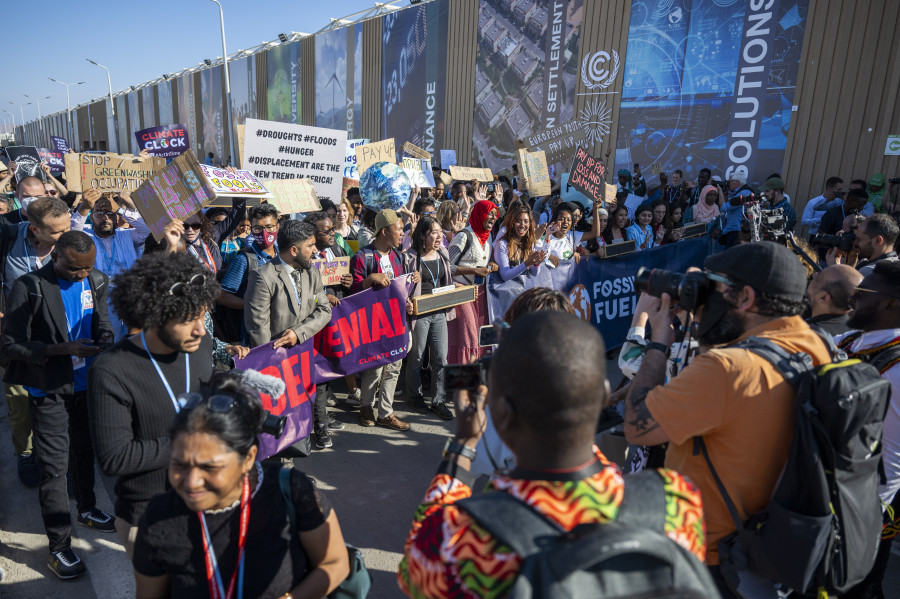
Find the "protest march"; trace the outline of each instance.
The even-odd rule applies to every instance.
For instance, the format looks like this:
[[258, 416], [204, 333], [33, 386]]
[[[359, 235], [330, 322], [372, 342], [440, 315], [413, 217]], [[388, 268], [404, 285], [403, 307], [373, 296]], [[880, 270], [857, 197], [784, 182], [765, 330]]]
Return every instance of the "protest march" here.
[[[900, 597], [900, 223], [900, 136], [892, 100], [900, 90], [891, 35], [900, 25], [900, 8], [883, 2], [709, 2], [705, 0], [393, 0], [328, 20], [318, 6], [278, 15], [285, 23], [331, 20], [314, 34], [294, 32], [229, 55], [224, 44], [237, 10], [218, 3], [223, 57], [114, 92], [112, 77], [88, 84], [95, 99], [45, 115], [27, 74], [9, 100], [34, 99], [37, 117], [27, 121], [24, 105], [0, 135], [0, 368], [5, 398], [0, 413], [0, 477], [8, 494], [0, 512], [0, 596], [282, 598], [848, 598]], [[864, 16], [846, 52], [865, 57], [859, 75], [879, 86], [844, 91], [844, 67], [820, 43], [851, 8]], [[64, 53], [51, 60], [68, 81], [83, 78]], [[264, 2], [241, 16], [246, 30], [268, 9]], [[156, 65], [152, 47], [127, 59]], [[196, 58], [193, 40], [177, 51]]]

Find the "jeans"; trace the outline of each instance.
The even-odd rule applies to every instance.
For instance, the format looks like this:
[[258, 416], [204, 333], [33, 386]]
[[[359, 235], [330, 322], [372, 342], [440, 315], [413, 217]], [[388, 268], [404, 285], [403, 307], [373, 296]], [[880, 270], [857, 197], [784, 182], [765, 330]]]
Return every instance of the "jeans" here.
[[32, 420], [34, 449], [40, 470], [39, 498], [42, 516], [51, 552], [60, 551], [70, 546], [71, 517], [68, 501], [66, 474], [72, 461], [71, 475], [78, 513], [90, 511], [97, 504], [94, 492], [94, 457], [89, 430], [88, 412], [85, 391], [70, 395], [49, 395], [45, 397], [32, 397], [30, 403]]
[[410, 396], [423, 395], [421, 379], [421, 372], [426, 346], [430, 348], [431, 384], [432, 403], [437, 404], [445, 401], [444, 374], [444, 368], [447, 362], [448, 342], [448, 330], [446, 317], [445, 313], [433, 313], [419, 317], [412, 332], [412, 342], [408, 357], [406, 374], [407, 389]]
[[20, 455], [32, 453], [32, 428], [29, 395], [23, 386], [4, 383], [5, 392], [8, 410], [8, 418], [13, 445], [16, 453]]
[[377, 402], [377, 418], [386, 418], [393, 413], [392, 407], [394, 396], [402, 365], [402, 359], [395, 362], [365, 371], [361, 374], [361, 406], [374, 407]]

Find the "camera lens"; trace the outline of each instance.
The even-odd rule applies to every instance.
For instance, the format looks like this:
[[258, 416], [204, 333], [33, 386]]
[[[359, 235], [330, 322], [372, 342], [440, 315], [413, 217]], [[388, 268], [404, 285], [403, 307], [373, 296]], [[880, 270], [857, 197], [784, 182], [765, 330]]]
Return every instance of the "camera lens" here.
[[264, 410], [262, 420], [260, 424], [259, 431], [260, 433], [270, 435], [276, 438], [280, 438], [284, 430], [286, 422], [286, 416], [276, 416]]
[[637, 290], [656, 297], [661, 297], [663, 293], [667, 294], [684, 310], [692, 311], [704, 302], [710, 289], [710, 283], [705, 274], [701, 272], [693, 272], [685, 274], [661, 269], [649, 269], [642, 267], [638, 270], [635, 280]]

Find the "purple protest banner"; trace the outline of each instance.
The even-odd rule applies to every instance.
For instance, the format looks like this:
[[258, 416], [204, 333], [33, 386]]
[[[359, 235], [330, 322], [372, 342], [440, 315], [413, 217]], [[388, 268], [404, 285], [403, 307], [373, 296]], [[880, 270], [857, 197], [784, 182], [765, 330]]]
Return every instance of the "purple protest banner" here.
[[51, 136], [51, 142], [55, 150], [61, 154], [65, 154], [69, 152], [69, 147], [66, 139], [61, 137]]
[[139, 147], [148, 151], [150, 155], [167, 158], [173, 158], [183, 153], [190, 148], [189, 137], [187, 129], [183, 124], [170, 125], [153, 127], [138, 131], [134, 134]]
[[37, 148], [42, 161], [50, 167], [51, 174], [56, 175], [65, 171], [65, 166], [64, 153], [52, 149], [44, 148]]
[[394, 362], [406, 356], [409, 348], [409, 338], [406, 317], [406, 300], [413, 286], [409, 276], [394, 278], [390, 285], [381, 289], [372, 288], [342, 299], [339, 305], [332, 308], [332, 320], [314, 338], [316, 352], [315, 365], [315, 381], [323, 382]]
[[286, 388], [285, 393], [276, 399], [261, 393], [262, 407], [274, 415], [286, 417], [284, 432], [279, 439], [266, 435], [259, 435], [259, 460], [264, 459], [277, 453], [309, 435], [312, 429], [312, 403], [315, 398], [315, 384], [312, 377], [314, 356], [313, 339], [288, 349], [284, 348], [273, 349], [272, 342], [253, 349], [244, 359], [235, 359], [235, 368], [243, 370], [251, 369], [284, 380]]

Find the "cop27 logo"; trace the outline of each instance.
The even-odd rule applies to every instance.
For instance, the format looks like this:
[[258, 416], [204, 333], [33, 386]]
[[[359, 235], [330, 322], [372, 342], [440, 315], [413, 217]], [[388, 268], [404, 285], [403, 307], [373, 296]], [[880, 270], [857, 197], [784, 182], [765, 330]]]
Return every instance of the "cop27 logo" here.
[[[611, 50], [612, 56], [607, 52], [602, 50], [592, 54], [586, 55], [583, 60], [581, 72], [582, 80], [587, 89], [606, 89], [613, 83], [619, 71], [620, 65], [618, 53], [614, 50]], [[612, 60], [612, 70], [609, 69], [609, 64]]]

